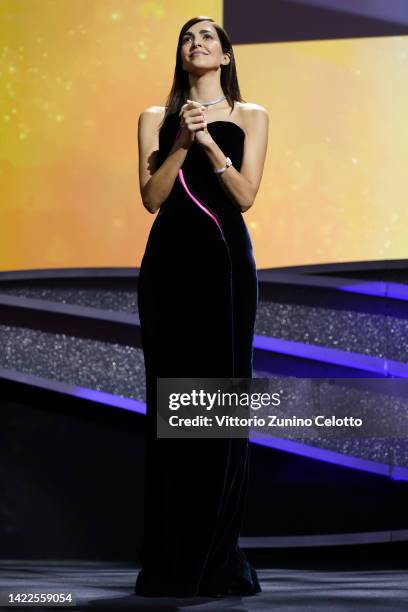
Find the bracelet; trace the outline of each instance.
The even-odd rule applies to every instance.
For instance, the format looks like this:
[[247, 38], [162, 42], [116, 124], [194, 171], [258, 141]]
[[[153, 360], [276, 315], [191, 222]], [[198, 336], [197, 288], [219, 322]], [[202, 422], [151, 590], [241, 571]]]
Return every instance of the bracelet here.
[[232, 162], [230, 158], [228, 157], [226, 157], [226, 163], [224, 167], [219, 169], [214, 169], [214, 172], [218, 174], [223, 173], [226, 169], [232, 165]]

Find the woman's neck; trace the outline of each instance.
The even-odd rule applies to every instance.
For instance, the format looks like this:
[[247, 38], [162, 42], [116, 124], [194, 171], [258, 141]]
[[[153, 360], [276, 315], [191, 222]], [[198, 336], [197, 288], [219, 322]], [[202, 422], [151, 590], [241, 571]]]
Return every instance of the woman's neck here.
[[207, 73], [201, 76], [194, 75], [190, 75], [190, 87], [188, 97], [189, 99], [203, 103], [213, 101], [224, 96], [224, 93], [221, 87], [218, 71], [215, 73]]

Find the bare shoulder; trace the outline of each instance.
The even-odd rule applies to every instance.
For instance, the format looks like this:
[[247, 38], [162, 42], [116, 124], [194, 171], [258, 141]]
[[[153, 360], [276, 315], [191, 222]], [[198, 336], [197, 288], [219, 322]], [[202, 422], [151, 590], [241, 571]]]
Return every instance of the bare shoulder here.
[[159, 125], [164, 116], [165, 112], [165, 107], [161, 106], [149, 106], [140, 114], [139, 119], [139, 125], [145, 125], [149, 127], [149, 128], [153, 128]]
[[165, 111], [165, 107], [163, 106], [149, 106], [140, 114], [149, 115], [158, 115], [163, 116]]
[[242, 118], [243, 125], [247, 128], [252, 124], [260, 124], [267, 125], [268, 123], [269, 117], [267, 109], [263, 106], [259, 104], [250, 102], [240, 103], [240, 114]]
[[245, 103], [239, 103], [237, 108], [240, 124], [247, 136], [252, 136], [252, 140], [259, 143], [263, 139], [268, 138], [269, 126], [269, 117], [267, 109], [260, 104], [247, 102]]

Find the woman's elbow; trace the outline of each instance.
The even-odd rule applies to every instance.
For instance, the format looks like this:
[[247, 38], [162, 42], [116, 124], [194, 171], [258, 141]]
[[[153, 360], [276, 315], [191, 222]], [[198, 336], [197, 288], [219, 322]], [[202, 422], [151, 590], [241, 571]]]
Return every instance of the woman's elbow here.
[[149, 197], [148, 190], [146, 189], [142, 189], [141, 191], [141, 195], [142, 203], [144, 207], [149, 213], [154, 214], [158, 211], [158, 207], [155, 203], [151, 197]]
[[241, 206], [241, 212], [244, 213], [245, 213], [252, 207], [253, 203], [253, 202], [242, 205]]
[[256, 192], [251, 191], [251, 192], [245, 200], [245, 202], [241, 205], [241, 209], [242, 213], [246, 212], [251, 208], [254, 203], [256, 195]]
[[142, 202], [144, 207], [149, 213], [154, 214], [157, 212], [157, 208], [156, 208], [150, 203], [142, 199]]

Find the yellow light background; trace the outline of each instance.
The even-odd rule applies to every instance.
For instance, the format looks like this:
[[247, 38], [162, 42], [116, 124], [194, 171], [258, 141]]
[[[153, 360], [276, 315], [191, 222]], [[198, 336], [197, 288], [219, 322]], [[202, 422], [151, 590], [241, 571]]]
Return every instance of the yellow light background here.
[[[48, 268], [139, 266], [153, 217], [142, 206], [138, 187], [137, 124], [139, 113], [149, 105], [163, 105], [172, 82], [178, 31], [183, 23], [193, 16], [205, 14], [222, 23], [222, 2], [211, 0], [204, 4], [184, 0], [157, 2], [130, 0], [3, 0], [0, 4], [0, 270]], [[253, 208], [244, 216], [253, 241], [258, 268], [346, 261], [407, 258], [406, 235], [408, 216], [408, 117], [408, 36], [294, 43], [235, 45], [240, 87], [245, 100], [265, 105], [270, 115], [269, 146], [262, 184]]]

